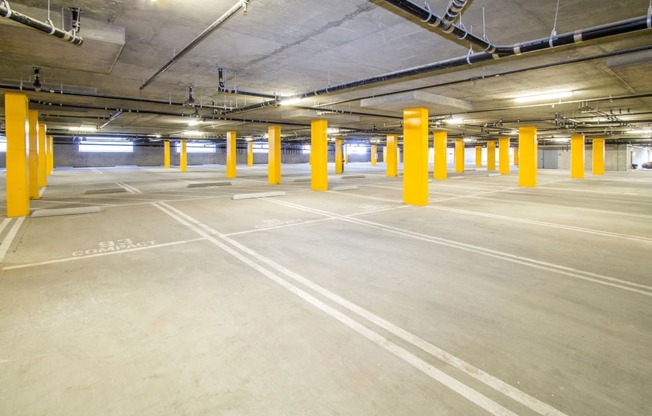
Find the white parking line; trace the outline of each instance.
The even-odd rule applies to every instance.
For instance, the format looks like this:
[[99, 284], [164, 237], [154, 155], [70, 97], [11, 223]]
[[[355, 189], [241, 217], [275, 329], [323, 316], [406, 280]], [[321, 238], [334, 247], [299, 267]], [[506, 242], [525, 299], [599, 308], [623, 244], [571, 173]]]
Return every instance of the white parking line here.
[[0, 245], [0, 262], [2, 262], [12, 243], [25, 219], [25, 217], [19, 217], [14, 223]]

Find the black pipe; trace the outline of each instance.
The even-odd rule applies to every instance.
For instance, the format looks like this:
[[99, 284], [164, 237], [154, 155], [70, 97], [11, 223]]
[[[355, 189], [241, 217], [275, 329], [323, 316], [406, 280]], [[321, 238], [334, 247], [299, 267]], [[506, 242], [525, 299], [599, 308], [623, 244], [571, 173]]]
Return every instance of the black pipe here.
[[239, 10], [247, 5], [250, 0], [238, 0], [236, 4], [223, 15], [214, 22], [185, 47], [161, 68], [138, 88], [142, 90], [162, 74], [205, 39], [214, 31]]
[[449, 25], [453, 24], [462, 11], [466, 6], [469, 0], [452, 0], [447, 10], [444, 15], [443, 20], [444, 23]]
[[83, 38], [74, 33], [68, 32], [57, 28], [50, 22], [44, 22], [37, 20], [18, 12], [11, 10], [7, 1], [0, 5], [0, 17], [6, 17], [14, 21], [30, 27], [37, 30], [41, 31], [78, 46], [83, 44]]
[[[461, 27], [451, 23], [446, 23], [445, 19], [428, 9], [420, 6], [408, 0], [384, 0], [405, 12], [406, 12], [418, 18], [423, 22], [433, 27], [439, 32], [443, 34], [452, 34], [461, 40], [464, 40], [490, 53], [494, 51], [494, 45], [487, 41], [473, 34]], [[456, 12], [450, 11], [454, 14]]]
[[123, 110], [118, 110], [118, 111], [110, 115], [109, 119], [103, 124], [97, 128], [100, 130], [105, 127], [110, 123], [116, 119], [123, 114]]
[[218, 72], [219, 92], [222, 93], [241, 95], [250, 96], [261, 98], [270, 99], [276, 99], [277, 97], [276, 95], [259, 93], [255, 92], [243, 91], [236, 88], [230, 89], [226, 87], [223, 72], [223, 68], [218, 68]]

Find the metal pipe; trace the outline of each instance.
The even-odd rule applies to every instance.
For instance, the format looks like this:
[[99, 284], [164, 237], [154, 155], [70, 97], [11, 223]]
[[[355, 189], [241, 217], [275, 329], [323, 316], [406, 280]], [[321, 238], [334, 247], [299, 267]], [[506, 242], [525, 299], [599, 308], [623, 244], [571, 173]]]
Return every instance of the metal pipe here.
[[100, 130], [105, 127], [110, 123], [122, 115], [123, 111], [122, 110], [118, 110], [118, 111], [110, 115], [109, 119], [103, 124], [100, 126], [98, 126], [98, 130]]
[[177, 62], [206, 38], [214, 31], [238, 11], [244, 7], [246, 12], [246, 8], [250, 0], [238, 0], [237, 4], [232, 7], [223, 15], [214, 22], [185, 47], [161, 68], [138, 88], [142, 90]]
[[218, 68], [219, 92], [222, 93], [241, 95], [250, 96], [261, 98], [270, 99], [274, 99], [278, 96], [271, 94], [267, 94], [254, 92], [244, 91], [237, 89], [237, 87], [230, 89], [226, 87], [224, 79], [224, 68]]
[[4, 17], [32, 28], [56, 37], [64, 41], [66, 41], [78, 46], [83, 44], [83, 38], [74, 33], [68, 32], [57, 28], [50, 22], [44, 22], [15, 11], [10, 8], [8, 1], [4, 0], [0, 6], [0, 17]]
[[[418, 18], [423, 22], [435, 28], [442, 35], [451, 34], [462, 40], [467, 41], [473, 45], [477, 46], [483, 50], [490, 53], [494, 52], [495, 46], [491, 43], [469, 32], [466, 29], [452, 23], [447, 23], [444, 18], [432, 12], [429, 7], [425, 8], [418, 5], [408, 0], [386, 0], [384, 1]], [[466, 0], [461, 0], [453, 3], [459, 3], [463, 1], [466, 5]], [[455, 16], [456, 18], [459, 14], [459, 11]], [[456, 12], [450, 12], [454, 14]]]
[[462, 11], [466, 6], [469, 0], [452, 0], [447, 10], [444, 15], [443, 20], [444, 24], [450, 25], [454, 23], [454, 22], [460, 15]]

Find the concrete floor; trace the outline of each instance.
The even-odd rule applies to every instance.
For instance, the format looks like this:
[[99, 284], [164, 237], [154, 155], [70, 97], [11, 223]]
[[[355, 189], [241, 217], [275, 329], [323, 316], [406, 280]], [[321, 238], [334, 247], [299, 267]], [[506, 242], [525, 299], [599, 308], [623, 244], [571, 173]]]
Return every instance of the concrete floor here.
[[[538, 188], [518, 188], [516, 176], [489, 176], [481, 170], [430, 185], [430, 206], [421, 208], [402, 205], [402, 178], [385, 178], [383, 165], [349, 164], [344, 175], [365, 176], [347, 179], [330, 176], [331, 187], [358, 186], [354, 189], [322, 193], [309, 191], [308, 165], [283, 165], [284, 185], [266, 185], [266, 166], [238, 167], [238, 178], [229, 186], [187, 188], [188, 183], [226, 181], [224, 166], [191, 167], [186, 173], [158, 168], [63, 169], [55, 171], [41, 200], [31, 202], [34, 209], [100, 206], [100, 213], [2, 221], [2, 273], [0, 279], [0, 415], [606, 415], [648, 415], [652, 406], [652, 173], [646, 172], [612, 173], [571, 181], [565, 171], [540, 171]], [[287, 195], [273, 198], [232, 200], [233, 194], [285, 191]]]

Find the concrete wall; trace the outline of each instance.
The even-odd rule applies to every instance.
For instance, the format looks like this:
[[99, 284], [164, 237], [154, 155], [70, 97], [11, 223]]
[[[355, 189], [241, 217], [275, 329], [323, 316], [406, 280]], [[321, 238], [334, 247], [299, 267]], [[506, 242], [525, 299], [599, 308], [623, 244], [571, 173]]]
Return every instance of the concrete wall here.
[[[544, 169], [555, 169], [570, 170], [570, 150], [569, 146], [560, 146], [549, 148], [539, 148], [539, 168]], [[626, 144], [608, 144], [605, 149], [605, 171], [627, 171], [631, 166], [631, 155], [630, 146]], [[590, 171], [592, 168], [592, 146], [588, 145], [585, 150], [585, 170]]]

